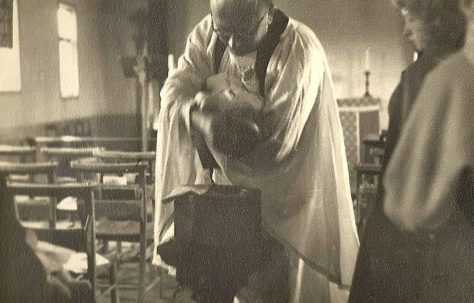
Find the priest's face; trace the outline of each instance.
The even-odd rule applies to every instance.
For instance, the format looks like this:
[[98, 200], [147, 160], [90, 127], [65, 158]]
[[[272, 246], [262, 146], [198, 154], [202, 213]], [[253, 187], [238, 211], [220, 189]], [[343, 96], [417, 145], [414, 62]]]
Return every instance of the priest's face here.
[[248, 54], [256, 50], [259, 43], [266, 33], [271, 22], [271, 18], [269, 8], [260, 0], [211, 0], [210, 3], [213, 27], [214, 32], [217, 34], [218, 38], [228, 46], [230, 51], [235, 55], [240, 56]]

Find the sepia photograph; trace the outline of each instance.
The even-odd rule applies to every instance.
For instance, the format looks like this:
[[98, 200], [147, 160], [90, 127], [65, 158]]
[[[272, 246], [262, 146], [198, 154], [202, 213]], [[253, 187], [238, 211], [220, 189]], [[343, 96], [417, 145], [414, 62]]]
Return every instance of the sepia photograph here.
[[0, 0], [0, 303], [474, 303], [474, 0]]

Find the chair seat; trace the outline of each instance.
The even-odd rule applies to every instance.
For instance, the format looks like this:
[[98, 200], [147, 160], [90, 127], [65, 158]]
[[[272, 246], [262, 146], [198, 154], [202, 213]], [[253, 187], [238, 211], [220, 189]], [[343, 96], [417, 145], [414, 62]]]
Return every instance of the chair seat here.
[[[62, 220], [56, 222], [56, 230], [69, 230], [74, 231], [83, 229], [81, 225], [81, 222], [76, 220], [73, 221], [69, 220]], [[37, 230], [50, 230], [50, 227], [49, 222], [45, 221], [21, 221], [21, 223], [23, 227], [32, 229]]]
[[[136, 200], [96, 200], [96, 217], [98, 222], [102, 218], [106, 218], [111, 221], [135, 221], [139, 220], [140, 216], [141, 209], [141, 202]], [[153, 221], [154, 213], [154, 206], [152, 200], [148, 200], [146, 203], [146, 215], [147, 221]]]
[[[120, 221], [100, 220], [96, 222], [96, 234], [98, 239], [116, 241], [127, 241], [134, 242], [139, 241], [140, 231], [140, 227], [139, 222], [135, 221]], [[147, 232], [146, 236], [147, 240], [153, 239], [153, 223], [149, 222], [147, 225]]]
[[[49, 207], [50, 201], [51, 201], [49, 197], [33, 197], [33, 198], [26, 196], [16, 196], [15, 201], [16, 205], [25, 207], [32, 206], [45, 206]], [[60, 201], [56, 206], [58, 210], [73, 211], [77, 211], [77, 198], [69, 196]]]
[[[134, 244], [127, 248], [122, 247], [122, 251], [117, 255], [117, 259], [121, 262], [139, 262], [140, 254], [140, 248], [139, 244]], [[146, 259], [149, 260], [153, 257], [154, 245], [147, 245], [146, 252]], [[126, 242], [124, 243], [128, 243], [130, 242]]]
[[8, 176], [7, 181], [12, 182], [29, 182], [31, 180], [30, 176], [26, 175], [15, 175], [17, 174]]
[[[134, 184], [119, 185], [115, 184], [103, 184], [102, 189], [103, 195], [107, 195], [109, 193], [115, 194], [115, 196], [118, 196], [118, 199], [130, 199], [139, 198], [140, 187], [138, 185]], [[155, 192], [154, 189], [154, 185], [146, 185], [145, 189], [146, 193], [147, 199], [154, 199]]]
[[[103, 178], [103, 184], [107, 186], [126, 186], [128, 182], [127, 182], [127, 176], [108, 175], [104, 175]], [[128, 177], [129, 178], [134, 178], [132, 177]], [[131, 175], [133, 174], [128, 174]]]
[[15, 196], [14, 202], [18, 205], [31, 206], [48, 206], [49, 208], [50, 199], [47, 197], [35, 197], [31, 198], [27, 196]]
[[133, 184], [121, 185], [106, 184], [102, 186], [101, 190], [103, 199], [113, 199], [111, 200], [118, 199], [118, 200], [125, 199], [138, 199], [140, 196], [140, 189], [138, 185]]

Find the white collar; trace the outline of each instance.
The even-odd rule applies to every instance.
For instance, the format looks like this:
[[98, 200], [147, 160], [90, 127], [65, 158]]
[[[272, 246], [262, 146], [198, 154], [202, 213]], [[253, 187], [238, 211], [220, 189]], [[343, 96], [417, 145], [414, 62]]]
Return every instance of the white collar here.
[[237, 56], [229, 52], [229, 56], [231, 64], [235, 65], [241, 68], [245, 68], [252, 67], [255, 65], [256, 57], [256, 51], [253, 52], [242, 56]]

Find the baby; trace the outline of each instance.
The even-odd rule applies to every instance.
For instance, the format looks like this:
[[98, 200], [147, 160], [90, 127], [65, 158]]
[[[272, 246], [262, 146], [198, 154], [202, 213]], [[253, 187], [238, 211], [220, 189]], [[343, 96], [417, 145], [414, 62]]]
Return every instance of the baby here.
[[[251, 152], [256, 143], [260, 139], [262, 115], [264, 100], [257, 92], [253, 92], [253, 87], [255, 83], [252, 83], [255, 75], [243, 74], [242, 80], [226, 73], [220, 73], [207, 79], [202, 93], [198, 93], [195, 98], [197, 105], [202, 112], [208, 113], [214, 117], [212, 129], [213, 131], [213, 145], [215, 149], [229, 156], [238, 158]], [[213, 95], [217, 101], [210, 104], [203, 102], [202, 95], [210, 93]]]

